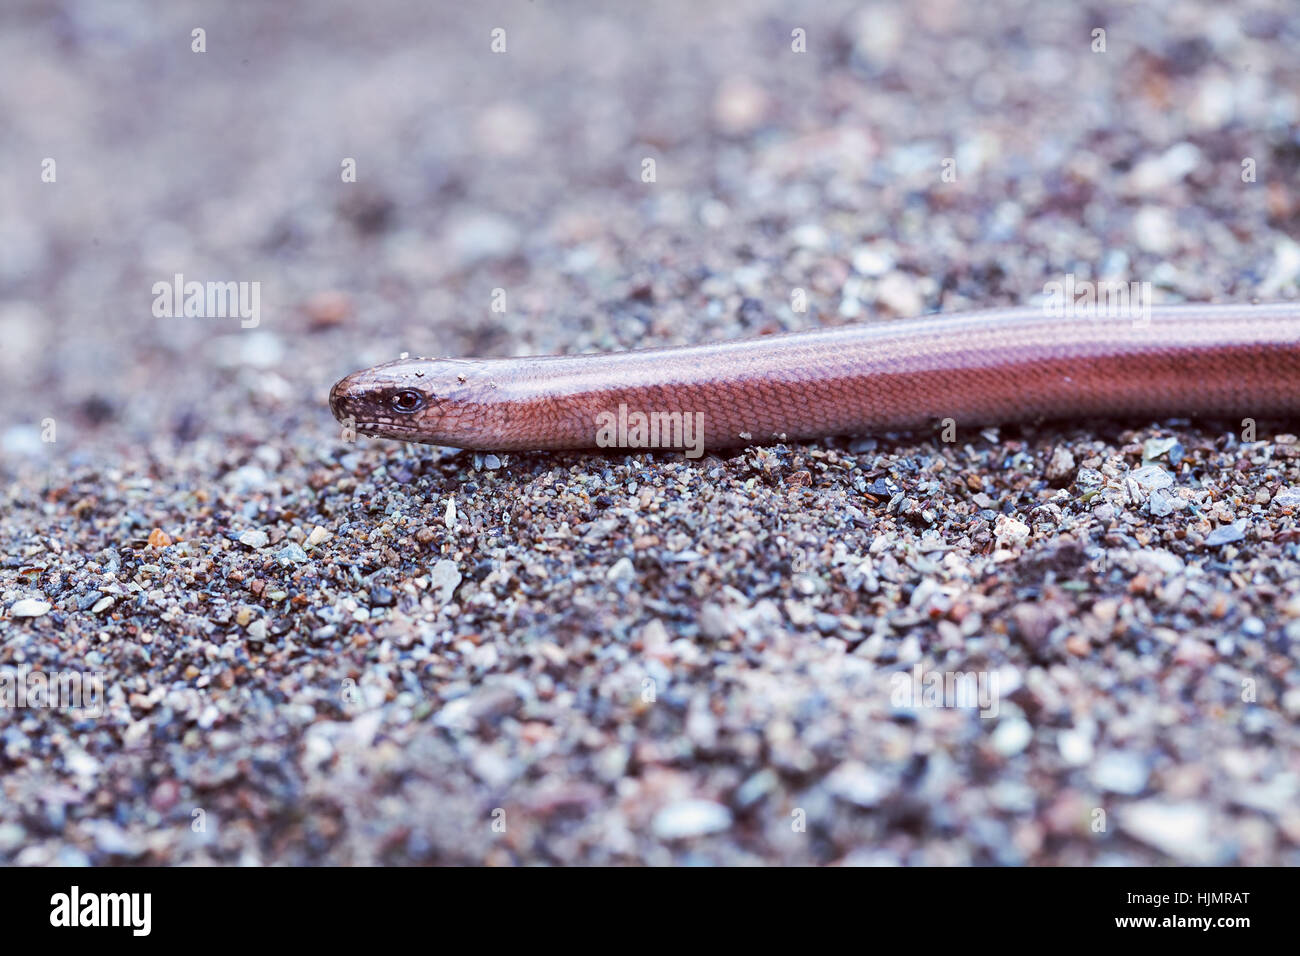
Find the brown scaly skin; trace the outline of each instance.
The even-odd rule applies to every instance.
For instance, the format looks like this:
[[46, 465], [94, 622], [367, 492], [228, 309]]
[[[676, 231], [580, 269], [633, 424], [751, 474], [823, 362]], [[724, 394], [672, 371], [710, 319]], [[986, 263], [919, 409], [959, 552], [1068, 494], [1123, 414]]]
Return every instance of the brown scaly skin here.
[[950, 417], [960, 428], [1014, 421], [1112, 416], [1282, 416], [1300, 414], [1300, 303], [1155, 307], [1146, 323], [1127, 317], [1050, 317], [1040, 308], [1018, 308], [870, 323], [714, 344], [591, 355], [485, 359], [405, 359], [354, 373], [336, 384], [329, 395], [332, 411], [343, 422], [351, 417], [362, 434], [473, 449], [506, 451], [597, 447], [597, 415], [619, 411], [703, 413], [705, 448], [712, 449], [831, 435], [920, 428]]

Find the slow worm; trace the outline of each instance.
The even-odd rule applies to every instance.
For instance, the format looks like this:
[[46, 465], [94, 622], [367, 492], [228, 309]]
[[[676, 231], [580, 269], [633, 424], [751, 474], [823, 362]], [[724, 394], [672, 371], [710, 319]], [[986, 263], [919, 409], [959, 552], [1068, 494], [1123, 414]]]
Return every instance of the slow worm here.
[[845, 434], [918, 429], [951, 418], [959, 428], [1025, 420], [1096, 417], [1279, 416], [1300, 414], [1300, 301], [1260, 305], [1229, 304], [1152, 307], [1147, 319], [1126, 315], [1051, 316], [1042, 308], [1020, 307], [861, 324], [712, 344], [587, 355], [469, 359], [406, 358], [351, 374], [334, 385], [329, 398], [334, 415], [363, 434], [481, 450], [646, 447], [654, 436], [660, 446], [693, 448], [693, 427], [701, 427], [703, 449]]

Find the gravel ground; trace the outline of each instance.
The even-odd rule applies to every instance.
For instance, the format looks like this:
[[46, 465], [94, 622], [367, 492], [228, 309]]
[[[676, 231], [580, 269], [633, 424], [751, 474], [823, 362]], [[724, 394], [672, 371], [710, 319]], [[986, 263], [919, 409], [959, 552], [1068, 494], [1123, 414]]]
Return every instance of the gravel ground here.
[[[477, 454], [341, 436], [324, 400], [334, 379], [402, 352], [505, 355], [662, 345], [1032, 300], [1063, 273], [1150, 282], [1160, 302], [1279, 299], [1299, 296], [1300, 14], [1281, 2], [1056, 5], [1048, 2], [520, 4], [17, 2], [0, 14], [0, 474], [0, 683], [28, 673], [100, 675], [101, 709], [0, 706], [0, 862], [40, 864], [705, 863], [1030, 864], [1300, 864], [1300, 447], [1291, 422], [1090, 422], [841, 439], [712, 455]], [[153, 283], [187, 280], [260, 282], [260, 319], [155, 317]], [[929, 693], [934, 678], [961, 672], [991, 694], [985, 702]]]

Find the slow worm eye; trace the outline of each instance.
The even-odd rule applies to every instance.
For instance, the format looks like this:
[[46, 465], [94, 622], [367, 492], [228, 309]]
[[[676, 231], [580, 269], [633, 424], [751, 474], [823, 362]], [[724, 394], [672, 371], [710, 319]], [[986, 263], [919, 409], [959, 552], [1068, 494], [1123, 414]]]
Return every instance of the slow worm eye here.
[[417, 411], [424, 407], [425, 401], [424, 395], [420, 391], [413, 389], [405, 389], [393, 393], [389, 399], [389, 405], [396, 412], [407, 414]]

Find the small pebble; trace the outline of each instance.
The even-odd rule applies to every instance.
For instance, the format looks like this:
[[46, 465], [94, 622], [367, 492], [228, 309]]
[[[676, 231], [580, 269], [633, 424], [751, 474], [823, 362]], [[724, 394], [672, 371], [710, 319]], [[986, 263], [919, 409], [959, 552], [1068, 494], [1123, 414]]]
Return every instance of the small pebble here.
[[1272, 504], [1281, 508], [1293, 508], [1300, 507], [1300, 487], [1289, 487], [1283, 489], [1272, 497]]
[[1232, 523], [1221, 525], [1209, 533], [1206, 537], [1206, 546], [1217, 547], [1237, 542], [1244, 539], [1246, 530], [1249, 524], [1248, 519], [1240, 519]]
[[301, 563], [307, 561], [308, 557], [303, 548], [297, 543], [290, 542], [276, 554], [276, 558], [282, 562], [289, 563]]
[[653, 830], [656, 836], [663, 840], [678, 840], [694, 838], [724, 831], [732, 826], [732, 814], [728, 808], [715, 802], [704, 800], [686, 800], [669, 805], [657, 813], [653, 822]]
[[450, 602], [456, 589], [462, 581], [462, 576], [455, 562], [448, 559], [442, 559], [435, 564], [430, 573], [430, 585], [437, 593], [437, 600], [440, 605], [444, 605]]
[[992, 743], [997, 752], [1007, 757], [1014, 756], [1024, 751], [1032, 740], [1033, 732], [1029, 724], [1021, 719], [1009, 719], [1000, 721], [992, 736]]
[[37, 599], [25, 598], [17, 601], [11, 606], [10, 611], [11, 616], [17, 618], [26, 618], [39, 617], [48, 613], [52, 607], [50, 603]]
[[835, 796], [859, 807], [868, 808], [876, 806], [888, 793], [890, 789], [888, 782], [881, 774], [856, 761], [841, 763], [826, 779], [826, 787]]
[[1090, 775], [1092, 782], [1101, 789], [1114, 793], [1133, 795], [1141, 793], [1146, 787], [1148, 776], [1148, 769], [1144, 760], [1134, 753], [1113, 751], [1100, 756], [1093, 765]]
[[265, 547], [269, 542], [269, 536], [264, 532], [260, 530], [251, 529], [242, 533], [239, 538], [239, 542], [244, 545], [255, 550]]
[[1195, 865], [1206, 865], [1213, 861], [1215, 841], [1210, 838], [1211, 817], [1205, 805], [1193, 803], [1172, 803], [1153, 799], [1120, 807], [1115, 811], [1120, 829], [1134, 838], [1164, 853], [1180, 863]]

